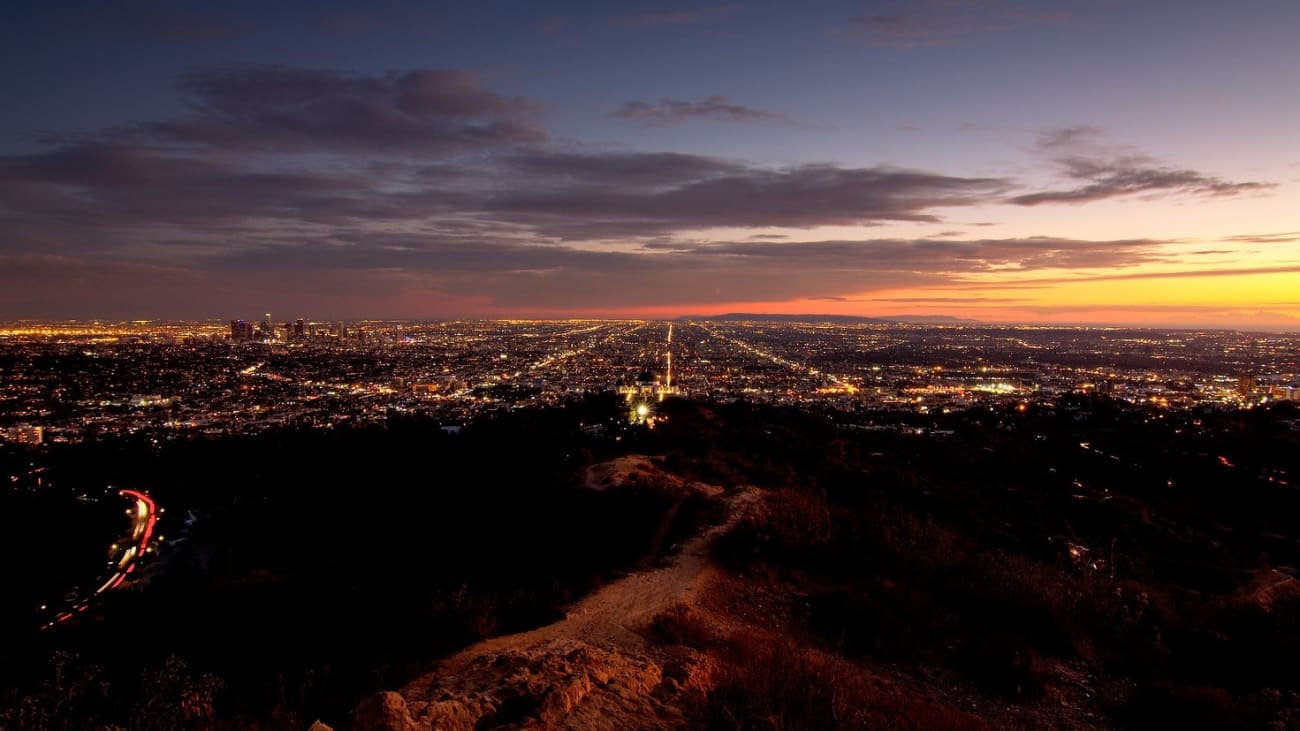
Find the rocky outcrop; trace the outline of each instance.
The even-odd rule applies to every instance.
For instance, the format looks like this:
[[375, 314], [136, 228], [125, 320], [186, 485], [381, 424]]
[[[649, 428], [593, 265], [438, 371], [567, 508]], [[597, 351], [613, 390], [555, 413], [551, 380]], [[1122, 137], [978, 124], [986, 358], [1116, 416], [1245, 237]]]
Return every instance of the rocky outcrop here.
[[1237, 591], [1237, 601], [1246, 605], [1252, 605], [1266, 613], [1270, 613], [1280, 606], [1300, 604], [1300, 582], [1292, 574], [1275, 569], [1260, 569], [1253, 572], [1250, 582]]
[[[598, 590], [573, 606], [563, 620], [530, 631], [488, 639], [442, 661], [435, 672], [418, 678], [399, 692], [386, 692], [367, 699], [353, 715], [352, 727], [364, 731], [465, 731], [485, 729], [679, 729], [686, 721], [680, 708], [708, 688], [715, 669], [709, 657], [684, 646], [665, 647], [646, 642], [643, 634], [656, 616], [673, 606], [691, 605], [707, 590], [718, 574], [708, 557], [708, 544], [754, 505], [760, 493], [749, 487], [729, 496], [732, 518], [690, 539], [669, 564], [629, 575]], [[614, 489], [630, 483], [629, 474], [659, 477], [652, 458], [628, 457], [587, 475], [592, 489]], [[722, 489], [673, 479], [670, 489], [697, 489], [713, 493]]]
[[662, 456], [626, 455], [593, 465], [587, 469], [583, 485], [589, 489], [600, 491], [610, 490], [632, 485], [656, 485], [669, 490], [683, 490], [699, 492], [711, 496], [719, 496], [724, 492], [722, 487], [701, 482], [685, 480], [664, 470]]
[[406, 688], [404, 696], [391, 692], [374, 695], [359, 707], [353, 719], [354, 728], [370, 731], [469, 731], [486, 728], [523, 729], [677, 729], [685, 722], [675, 702], [690, 689], [694, 670], [691, 658], [660, 659], [571, 639], [556, 639], [535, 646], [479, 656], [453, 675], [428, 678], [425, 685]]
[[353, 715], [352, 722], [353, 728], [369, 731], [414, 731], [418, 728], [410, 716], [405, 699], [398, 692], [386, 691], [367, 698], [359, 704]]

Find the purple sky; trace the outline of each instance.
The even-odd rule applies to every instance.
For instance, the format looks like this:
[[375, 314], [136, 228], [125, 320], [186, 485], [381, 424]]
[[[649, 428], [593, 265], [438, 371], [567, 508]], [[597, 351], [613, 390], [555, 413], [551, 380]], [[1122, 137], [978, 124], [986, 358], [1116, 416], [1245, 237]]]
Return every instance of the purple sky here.
[[0, 83], [10, 103], [0, 122], [0, 318], [45, 317], [394, 317], [671, 315], [728, 311], [950, 314], [987, 320], [1300, 328], [1300, 49], [1300, 2], [918, 0], [912, 2], [618, 3], [12, 3], [0, 37]]

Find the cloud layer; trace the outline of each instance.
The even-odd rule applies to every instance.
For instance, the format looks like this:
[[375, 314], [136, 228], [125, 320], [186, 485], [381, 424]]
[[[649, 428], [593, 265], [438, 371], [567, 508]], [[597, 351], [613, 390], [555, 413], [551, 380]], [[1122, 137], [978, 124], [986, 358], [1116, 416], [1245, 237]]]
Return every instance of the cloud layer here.
[[1061, 173], [1074, 187], [1024, 194], [1012, 198], [1011, 203], [1030, 206], [1048, 203], [1083, 203], [1124, 196], [1140, 194], [1150, 195], [1181, 194], [1203, 196], [1228, 196], [1261, 191], [1274, 186], [1261, 182], [1235, 182], [1191, 170], [1163, 166], [1151, 156], [1130, 149], [1106, 144], [1101, 130], [1089, 125], [1045, 132], [1038, 141], [1038, 150], [1055, 164]]
[[[963, 176], [884, 165], [793, 164], [773, 166], [697, 154], [583, 148], [550, 140], [534, 102], [495, 93], [474, 73], [462, 70], [416, 70], [375, 75], [276, 66], [192, 71], [177, 82], [186, 112], [174, 119], [141, 122], [74, 139], [53, 140], [42, 150], [0, 158], [0, 309], [22, 315], [57, 307], [134, 314], [173, 301], [178, 316], [219, 314], [237, 300], [256, 299], [261, 307], [310, 307], [417, 315], [434, 305], [480, 312], [609, 310], [842, 297], [893, 288], [954, 282], [979, 275], [1124, 267], [1163, 261], [1165, 242], [1145, 239], [1094, 241], [1060, 238], [970, 238], [957, 229], [919, 239], [879, 238], [792, 241], [792, 230], [942, 222], [952, 209], [1011, 202], [1021, 205], [1076, 203], [1134, 194], [1230, 195], [1264, 189], [1263, 183], [1236, 183], [1193, 171], [1164, 167], [1139, 152], [1107, 145], [1094, 128], [1073, 128], [1044, 135], [1037, 146], [1070, 186], [1033, 192], [1011, 178]], [[699, 101], [630, 102], [617, 115], [661, 126], [691, 119], [738, 121], [785, 119], [716, 97]]]
[[734, 122], [766, 121], [791, 122], [786, 116], [734, 103], [723, 96], [714, 96], [698, 101], [663, 99], [656, 103], [641, 101], [628, 101], [613, 112], [611, 116], [638, 122], [650, 126], [665, 126], [678, 124], [695, 119]]
[[420, 70], [375, 77], [331, 71], [273, 67], [195, 71], [182, 76], [180, 90], [193, 115], [180, 120], [142, 125], [138, 133], [171, 142], [218, 148], [234, 148], [265, 153], [338, 152], [431, 156], [517, 144], [544, 142], [545, 134], [529, 120], [534, 107], [526, 101], [502, 97], [484, 89], [475, 74], [461, 70]]

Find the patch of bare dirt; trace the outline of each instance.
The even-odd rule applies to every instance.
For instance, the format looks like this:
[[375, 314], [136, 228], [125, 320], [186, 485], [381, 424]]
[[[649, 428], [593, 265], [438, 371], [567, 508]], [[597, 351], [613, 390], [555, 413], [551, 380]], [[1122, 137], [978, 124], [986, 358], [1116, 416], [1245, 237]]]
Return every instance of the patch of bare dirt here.
[[[642, 634], [653, 618], [674, 605], [695, 606], [721, 576], [707, 555], [712, 541], [755, 504], [761, 493], [755, 488], [741, 488], [728, 495], [729, 518], [690, 539], [667, 565], [627, 576], [606, 586], [575, 604], [561, 621], [531, 631], [492, 638], [472, 646], [441, 662], [434, 672], [418, 678], [400, 691], [374, 695], [359, 707], [353, 723], [357, 728], [409, 731], [429, 729], [520, 728], [678, 728], [684, 721], [676, 702], [682, 693], [699, 685], [699, 664], [708, 659], [690, 651], [669, 652], [648, 644]], [[722, 494], [722, 488], [683, 481], [662, 471], [649, 456], [627, 456], [591, 467], [585, 481], [591, 489], [614, 489], [631, 481], [659, 481], [665, 485]]]

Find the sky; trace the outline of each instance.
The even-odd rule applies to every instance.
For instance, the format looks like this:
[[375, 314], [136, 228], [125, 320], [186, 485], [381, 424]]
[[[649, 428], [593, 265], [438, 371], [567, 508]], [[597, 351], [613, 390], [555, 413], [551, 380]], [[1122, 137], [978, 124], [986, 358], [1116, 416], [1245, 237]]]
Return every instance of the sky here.
[[273, 318], [670, 317], [738, 312], [950, 316], [988, 322], [1300, 330], [1300, 4], [1293, 0], [866, 0], [854, 2], [309, 2], [11, 2], [0, 43], [0, 318]]

